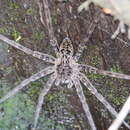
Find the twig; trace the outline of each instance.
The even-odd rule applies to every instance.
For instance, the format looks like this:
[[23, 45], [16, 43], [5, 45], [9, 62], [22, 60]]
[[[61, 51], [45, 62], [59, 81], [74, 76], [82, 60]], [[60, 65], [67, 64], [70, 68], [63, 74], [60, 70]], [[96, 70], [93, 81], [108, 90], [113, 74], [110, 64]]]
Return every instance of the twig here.
[[126, 31], [124, 23], [121, 21], [120, 22], [115, 32], [114, 33], [111, 37], [111, 39], [115, 39], [120, 32], [123, 33], [127, 32]]
[[44, 27], [45, 25], [45, 23], [43, 19], [43, 13], [42, 15], [43, 10], [43, 6], [39, 1], [39, 0], [37, 2], [39, 9], [40, 20]]
[[49, 34], [51, 40], [55, 39], [54, 34], [52, 23], [51, 19], [51, 15], [48, 3], [48, 0], [43, 0], [44, 11], [45, 13], [46, 22]]
[[109, 128], [108, 130], [117, 130], [120, 126], [124, 120], [125, 118], [128, 114], [130, 110], [130, 96], [129, 96], [123, 107], [119, 113], [117, 117]]

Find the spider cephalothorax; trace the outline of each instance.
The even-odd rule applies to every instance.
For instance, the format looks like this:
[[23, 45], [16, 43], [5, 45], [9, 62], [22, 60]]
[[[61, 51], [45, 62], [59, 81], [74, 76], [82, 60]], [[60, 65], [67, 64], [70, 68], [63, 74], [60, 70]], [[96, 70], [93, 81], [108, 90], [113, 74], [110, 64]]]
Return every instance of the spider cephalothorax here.
[[60, 54], [64, 56], [62, 57], [66, 56], [64, 57], [69, 57], [73, 55], [73, 50], [74, 52], [72, 42], [67, 36], [65, 39], [64, 38], [59, 48]]

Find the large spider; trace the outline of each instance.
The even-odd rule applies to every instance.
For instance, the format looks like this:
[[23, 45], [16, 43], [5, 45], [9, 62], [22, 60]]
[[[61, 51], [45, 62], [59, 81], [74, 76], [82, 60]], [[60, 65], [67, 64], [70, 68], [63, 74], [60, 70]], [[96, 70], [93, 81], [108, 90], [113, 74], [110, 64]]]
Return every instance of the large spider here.
[[[43, 0], [44, 4], [44, 8], [46, 9], [45, 15], [47, 18], [47, 25], [49, 29], [49, 34], [52, 40], [52, 44], [55, 50], [57, 58], [53, 57], [53, 56], [36, 51], [32, 51], [32, 50], [21, 45], [12, 40], [9, 39], [2, 35], [0, 35], [0, 40], [2, 40], [6, 43], [26, 53], [44, 61], [45, 62], [50, 63], [52, 64], [48, 67], [35, 74], [28, 78], [24, 80], [17, 86], [6, 94], [3, 98], [0, 99], [0, 103], [4, 102], [5, 101], [9, 98], [13, 96], [30, 83], [35, 81], [46, 76], [47, 75], [51, 75], [45, 86], [42, 90], [39, 97], [37, 106], [35, 114], [34, 125], [33, 130], [36, 130], [37, 125], [40, 112], [44, 99], [54, 82], [57, 87], [60, 84], [65, 84], [70, 88], [74, 86], [75, 87], [83, 108], [92, 130], [96, 130], [96, 127], [91, 113], [84, 94], [82, 89], [81, 82], [85, 85], [84, 86], [88, 88], [93, 95], [95, 95], [98, 100], [107, 108], [110, 113], [116, 117], [117, 116], [117, 112], [100, 93], [98, 93], [97, 89], [93, 86], [89, 79], [82, 73], [83, 71], [92, 73], [96, 73], [113, 77], [124, 79], [130, 79], [130, 76], [113, 72], [106, 71], [97, 69], [97, 68], [88, 65], [80, 64], [77, 63], [81, 54], [84, 50], [84, 46], [81, 44], [78, 49], [77, 53], [74, 56], [74, 51], [71, 40], [67, 36], [62, 42], [59, 47], [54, 37], [52, 25], [50, 21], [50, 14], [47, 0]], [[125, 121], [123, 122], [126, 127], [130, 129], [130, 127]]]
[[[0, 39], [4, 41], [8, 44], [18, 49], [23, 51], [28, 54], [33, 56], [46, 62], [54, 64], [50, 66], [33, 75], [29, 78], [22, 81], [19, 85], [9, 92], [4, 97], [0, 99], [0, 103], [2, 103], [3, 102], [17, 93], [23, 88], [31, 82], [33, 82], [47, 75], [51, 74], [51, 75], [44, 88], [43, 88], [39, 97], [37, 108], [35, 114], [35, 119], [34, 126], [33, 130], [35, 130], [38, 121], [40, 110], [41, 110], [45, 95], [47, 94], [51, 87], [54, 82], [57, 87], [60, 84], [67, 84], [68, 88], [75, 86], [78, 95], [81, 102], [87, 118], [92, 129], [92, 130], [96, 130], [96, 127], [91, 114], [82, 89], [81, 85], [81, 81], [99, 101], [104, 104], [104, 105], [112, 115], [116, 116], [117, 112], [115, 110], [107, 101], [96, 89], [91, 83], [89, 80], [81, 71], [87, 71], [96, 73], [106, 75], [113, 77], [116, 77], [126, 79], [130, 79], [130, 76], [113, 72], [106, 71], [102, 70], [98, 70], [98, 69], [91, 66], [86, 65], [82, 64], [78, 64], [77, 62], [83, 50], [83, 46], [80, 46], [76, 55], [73, 55], [73, 47], [71, 41], [68, 37], [65, 38], [59, 48], [58, 44], [55, 44], [55, 48], [57, 48], [57, 58], [54, 58], [53, 56], [42, 53], [41, 52], [33, 51], [19, 44], [14, 41], [10, 40], [4, 36], [0, 34]], [[129, 129], [130, 127], [125, 121], [124, 123]]]

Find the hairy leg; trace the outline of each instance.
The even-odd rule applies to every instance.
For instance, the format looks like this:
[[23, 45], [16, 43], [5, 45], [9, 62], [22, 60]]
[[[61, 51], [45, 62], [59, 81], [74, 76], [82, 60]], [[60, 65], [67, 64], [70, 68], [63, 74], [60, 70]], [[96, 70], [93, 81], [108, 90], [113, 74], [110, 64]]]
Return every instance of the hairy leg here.
[[[95, 29], [96, 26], [96, 22], [95, 25], [93, 23], [90, 24], [89, 29], [88, 29], [89, 33], [87, 34], [87, 38], [84, 40], [84, 43], [79, 44], [77, 52], [74, 57], [75, 60], [77, 62], [81, 56], [85, 48], [86, 48], [86, 44], [91, 36], [92, 34]], [[96, 21], [97, 22], [97, 21]]]
[[96, 130], [96, 127], [91, 114], [90, 110], [85, 98], [81, 85], [79, 80], [77, 79], [76, 79], [73, 81], [77, 92], [79, 98], [82, 104], [84, 110], [87, 117], [92, 130]]
[[33, 82], [45, 76], [54, 72], [54, 71], [53, 67], [49, 67], [47, 68], [46, 68], [37, 73], [33, 75], [29, 78], [24, 80], [16, 87], [7, 93], [4, 97], [0, 99], [0, 103], [1, 103], [5, 101], [9, 98], [16, 94], [17, 93], [23, 88], [31, 82]]
[[55, 83], [56, 86], [59, 86], [61, 81], [60, 77], [57, 77]]
[[113, 72], [102, 70], [100, 70], [94, 67], [88, 65], [80, 64], [79, 63], [79, 67], [78, 65], [80, 71], [83, 71], [91, 73], [99, 74], [112, 77], [123, 79], [130, 80], [130, 76], [128, 75], [119, 73]]
[[35, 117], [34, 126], [33, 130], [35, 130], [37, 125], [39, 116], [42, 106], [43, 102], [44, 102], [44, 98], [47, 94], [51, 87], [56, 78], [55, 72], [54, 75], [53, 73], [47, 82], [45, 86], [42, 90], [38, 100], [37, 109], [36, 107]]
[[75, 61], [78, 62], [78, 61], [81, 56], [83, 52], [86, 47], [86, 44], [84, 43], [80, 43], [78, 47], [78, 49], [74, 57]]
[[[89, 80], [84, 74], [80, 73], [79, 74], [79, 78], [84, 85], [88, 88], [93, 95], [95, 95], [98, 100], [107, 108], [110, 113], [116, 117], [118, 113], [116, 111], [109, 103], [100, 93], [98, 93], [97, 89], [93, 86]], [[125, 121], [123, 122], [126, 127], [130, 129], [130, 127]]]
[[32, 55], [32, 56], [42, 60], [46, 62], [53, 63], [55, 62], [55, 58], [53, 56], [46, 54], [35, 51], [30, 50], [32, 49], [27, 48], [16, 42], [12, 40], [11, 40], [4, 36], [0, 34], [0, 40], [1, 40], [10, 45], [26, 53], [27, 54]]
[[67, 85], [67, 88], [72, 88], [73, 87], [73, 83], [71, 79]]
[[52, 40], [50, 40], [50, 44], [51, 44], [54, 50], [57, 57], [59, 56], [59, 46], [57, 42], [56, 38]]

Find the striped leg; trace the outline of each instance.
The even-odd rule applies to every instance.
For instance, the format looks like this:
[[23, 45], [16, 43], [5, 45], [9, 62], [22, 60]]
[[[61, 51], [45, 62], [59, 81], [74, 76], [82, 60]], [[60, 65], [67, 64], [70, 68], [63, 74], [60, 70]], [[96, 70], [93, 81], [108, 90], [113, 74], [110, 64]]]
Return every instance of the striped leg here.
[[54, 72], [54, 71], [53, 67], [49, 67], [45, 69], [44, 69], [41, 71], [33, 75], [29, 78], [24, 80], [16, 87], [7, 93], [4, 97], [0, 99], [0, 103], [4, 102], [5, 101], [9, 98], [10, 98], [17, 93], [23, 88], [28, 85], [28, 84], [37, 80], [45, 76]]
[[0, 40], [1, 40], [10, 45], [26, 53], [27, 54], [32, 55], [32, 56], [42, 60], [49, 63], [54, 63], [55, 62], [55, 58], [54, 57], [47, 54], [46, 54], [39, 52], [30, 50], [32, 49], [27, 48], [16, 42], [12, 40], [11, 40], [4, 36], [0, 34]]
[[78, 67], [80, 71], [88, 72], [92, 73], [99, 74], [103, 75], [117, 78], [122, 79], [130, 80], [130, 75], [123, 74], [119, 73], [113, 72], [102, 70], [100, 70], [94, 67], [88, 65], [80, 64], [79, 63]]
[[96, 130], [96, 127], [91, 114], [90, 110], [85, 98], [81, 85], [79, 80], [77, 79], [73, 81], [77, 92], [79, 98], [82, 104], [84, 110], [87, 117], [92, 130]]
[[75, 61], [78, 62], [78, 61], [81, 56], [83, 52], [86, 47], [86, 44], [84, 43], [80, 43], [78, 47], [78, 49], [74, 57]]
[[51, 44], [54, 50], [57, 57], [58, 57], [59, 53], [59, 46], [57, 42], [56, 38], [52, 40], [50, 40], [50, 44]]
[[78, 48], [77, 52], [74, 57], [75, 61], [77, 62], [81, 56], [83, 52], [86, 47], [86, 43], [88, 42], [90, 37], [91, 37], [92, 34], [95, 29], [97, 21], [96, 22], [94, 26], [94, 23], [91, 23], [88, 30], [89, 31], [87, 35], [87, 37], [88, 38], [84, 39], [84, 43], [81, 43]]
[[38, 100], [37, 109], [36, 107], [35, 117], [34, 126], [33, 130], [37, 129], [36, 128], [39, 116], [42, 106], [43, 102], [44, 102], [44, 98], [47, 94], [51, 87], [56, 78], [55, 73], [54, 74], [53, 73], [47, 82], [45, 86], [42, 90]]
[[[100, 93], [98, 93], [97, 89], [93, 86], [89, 80], [84, 74], [80, 73], [79, 74], [79, 78], [81, 81], [85, 86], [86, 87], [88, 88], [93, 95], [95, 95], [98, 100], [107, 108], [110, 113], [116, 117], [118, 113], [116, 111], [109, 103]], [[130, 126], [124, 121], [123, 120], [124, 125], [128, 128], [130, 129]]]

